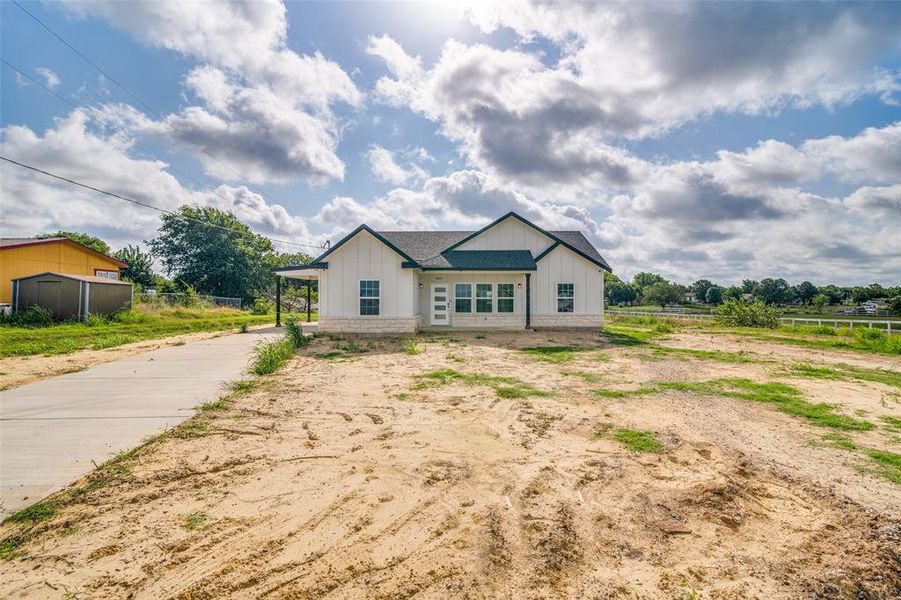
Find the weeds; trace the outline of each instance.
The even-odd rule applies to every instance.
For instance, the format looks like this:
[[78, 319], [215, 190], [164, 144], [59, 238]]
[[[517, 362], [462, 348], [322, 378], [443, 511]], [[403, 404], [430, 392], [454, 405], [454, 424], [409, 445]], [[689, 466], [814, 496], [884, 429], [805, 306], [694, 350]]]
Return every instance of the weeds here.
[[208, 519], [207, 514], [200, 512], [195, 512], [185, 517], [184, 524], [185, 529], [191, 531], [199, 529], [204, 526]]
[[807, 363], [796, 363], [791, 368], [792, 374], [813, 378], [835, 380], [854, 379], [875, 382], [901, 388], [901, 373], [879, 369], [866, 369], [845, 364], [840, 364], [829, 367], [817, 366]]
[[867, 454], [871, 460], [879, 466], [872, 472], [897, 484], [901, 484], [901, 454], [894, 453], [880, 450], [868, 450]]
[[499, 398], [511, 398], [544, 397], [552, 395], [550, 392], [538, 389], [523, 381], [512, 377], [495, 376], [479, 374], [465, 374], [452, 369], [444, 369], [425, 373], [419, 376], [415, 389], [426, 389], [456, 383], [460, 383], [473, 386], [484, 386], [494, 388]]
[[833, 447], [848, 450], [857, 450], [857, 444], [847, 435], [836, 433], [830, 433], [822, 436], [822, 440]]
[[255, 355], [251, 369], [251, 372], [256, 375], [266, 375], [274, 372], [293, 356], [295, 350], [295, 346], [292, 340], [286, 337], [280, 340], [262, 343], [257, 346], [255, 350]]
[[709, 351], [683, 348], [661, 347], [656, 347], [652, 349], [652, 355], [661, 357], [674, 356], [684, 356], [704, 360], [737, 364], [761, 362], [761, 360], [753, 357], [741, 352]]
[[602, 380], [602, 378], [599, 374], [583, 371], [562, 371], [561, 374], [565, 376], [571, 376], [578, 377], [582, 379], [588, 383], [596, 383]]
[[879, 418], [885, 424], [885, 428], [890, 431], [897, 433], [901, 433], [901, 418], [890, 416], [883, 416]]
[[779, 383], [758, 383], [745, 379], [728, 378], [703, 382], [666, 382], [657, 384], [658, 389], [683, 391], [707, 395], [716, 395], [772, 404], [782, 412], [803, 418], [818, 426], [847, 430], [869, 430], [875, 427], [872, 423], [854, 418], [837, 412], [834, 405], [823, 403], [814, 404], [806, 401], [800, 391], [790, 385]]
[[600, 438], [606, 437], [609, 435], [615, 440], [626, 447], [630, 451], [636, 453], [660, 453], [664, 449], [661, 443], [658, 441], [654, 432], [648, 431], [635, 430], [626, 428], [617, 428], [610, 433], [611, 426], [605, 424], [595, 435]]
[[411, 355], [419, 355], [422, 351], [421, 347], [417, 344], [415, 340], [411, 339], [407, 339], [403, 341], [403, 349], [406, 354]]
[[462, 356], [458, 354], [453, 353], [449, 353], [446, 355], [446, 359], [454, 362], [461, 363], [466, 363], [466, 359]]
[[634, 390], [623, 390], [597, 389], [591, 390], [592, 393], [600, 397], [607, 398], [615, 398], [620, 399], [630, 397], [636, 397], [654, 393], [657, 389], [650, 386], [643, 386]]
[[547, 347], [535, 347], [525, 348], [521, 351], [542, 361], [557, 364], [574, 361], [575, 357], [575, 353], [577, 349], [567, 346], [551, 346]]

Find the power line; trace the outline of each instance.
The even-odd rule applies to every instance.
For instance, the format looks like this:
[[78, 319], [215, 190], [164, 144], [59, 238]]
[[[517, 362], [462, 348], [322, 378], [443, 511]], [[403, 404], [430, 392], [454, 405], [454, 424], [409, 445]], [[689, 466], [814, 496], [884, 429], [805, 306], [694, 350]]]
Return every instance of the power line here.
[[[135, 94], [129, 90], [115, 78], [80, 51], [31, 12], [24, 7], [18, 0], [11, 0], [16, 6], [67, 47], [84, 60], [125, 93], [157, 118], [174, 132], [179, 133], [178, 129], [167, 120], [159, 113], [142, 100]], [[215, 161], [249, 187], [251, 183], [238, 172], [223, 161], [202, 147], [198, 149], [206, 156]], [[274, 202], [279, 202], [264, 192], [255, 192]]]
[[[243, 235], [260, 235], [255, 233], [231, 228], [182, 215], [176, 212], [162, 208], [80, 182], [50, 172], [0, 155], [1, 160], [64, 182], [87, 189], [165, 214], [211, 227]], [[285, 241], [273, 238], [268, 239], [283, 244], [323, 249], [324, 246]]]

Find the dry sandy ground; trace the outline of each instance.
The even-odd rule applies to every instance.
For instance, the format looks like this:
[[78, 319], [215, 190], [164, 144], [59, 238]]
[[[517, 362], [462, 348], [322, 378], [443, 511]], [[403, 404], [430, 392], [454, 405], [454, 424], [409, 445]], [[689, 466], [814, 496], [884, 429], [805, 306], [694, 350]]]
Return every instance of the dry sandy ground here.
[[[813, 399], [841, 403], [850, 414], [876, 421], [881, 414], [899, 416], [898, 391], [878, 383], [791, 378], [779, 362], [734, 364], [684, 358], [648, 360], [642, 347], [611, 346], [602, 335], [583, 333], [516, 333], [429, 338], [419, 355], [405, 354], [399, 340], [361, 341], [367, 352], [330, 359], [316, 357], [344, 343], [321, 338], [303, 350], [262, 389], [237, 400], [229, 409], [197, 417], [194, 436], [170, 437], [149, 447], [110, 485], [91, 491], [35, 531], [18, 556], [0, 565], [0, 597], [198, 598], [896, 598], [901, 585], [901, 486], [864, 471], [865, 455], [816, 443], [828, 431], [765, 404], [671, 391], [630, 398], [599, 398], [591, 389], [624, 389], [655, 381], [697, 381], [727, 376], [792, 383]], [[488, 386], [457, 383], [417, 389], [418, 375], [437, 369], [515, 377], [554, 395], [504, 399]], [[826, 353], [722, 337], [770, 360], [788, 351], [790, 361], [861, 362], [898, 370], [900, 359], [848, 353]], [[664, 447], [662, 453], [631, 453], [608, 434], [612, 426], [654, 431]], [[555, 365], [518, 351], [517, 346], [572, 345], [587, 348], [571, 362]], [[898, 451], [898, 435], [882, 429], [849, 434], [861, 446]], [[703, 348], [712, 344], [707, 335], [681, 334], [661, 344]], [[17, 526], [6, 524], [0, 538], [16, 534]]]
[[213, 338], [235, 333], [236, 329], [227, 331], [203, 332], [171, 336], [161, 339], [141, 341], [100, 350], [84, 350], [62, 355], [43, 356], [39, 355], [27, 356], [17, 356], [0, 359], [0, 391], [13, 388], [35, 381], [58, 375], [80, 371], [94, 365], [108, 362], [168, 346], [177, 346], [190, 342]]

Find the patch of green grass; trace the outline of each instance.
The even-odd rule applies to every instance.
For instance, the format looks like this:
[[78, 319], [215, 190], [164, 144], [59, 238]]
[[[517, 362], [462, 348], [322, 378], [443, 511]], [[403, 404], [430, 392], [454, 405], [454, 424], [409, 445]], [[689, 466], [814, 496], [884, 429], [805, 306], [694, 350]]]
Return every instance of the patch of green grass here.
[[625, 331], [612, 331], [608, 325], [603, 334], [605, 342], [617, 346], [640, 346], [646, 344], [646, 337], [640, 337], [636, 334], [624, 332]]
[[403, 349], [406, 354], [413, 355], [419, 355], [422, 351], [421, 347], [417, 344], [415, 340], [411, 339], [407, 339], [403, 341]]
[[571, 376], [578, 377], [582, 379], [588, 383], [596, 383], [602, 380], [602, 378], [599, 374], [583, 371], [561, 371], [561, 374], [565, 376]]
[[405, 392], [395, 393], [394, 398], [400, 401], [405, 401], [409, 399], [410, 396], [411, 395]]
[[192, 531], [202, 528], [206, 523], [208, 519], [207, 514], [200, 512], [195, 512], [185, 517], [184, 524], [185, 529]]
[[483, 340], [487, 338], [486, 337], [485, 335], [477, 335], [476, 334], [475, 339], [479, 340]]
[[367, 352], [368, 350], [360, 345], [355, 341], [352, 340], [337, 346], [338, 349], [346, 353], [351, 354], [358, 354]]
[[346, 355], [343, 351], [339, 350], [333, 350], [329, 351], [315, 354], [314, 356], [319, 359], [327, 360], [345, 357]]
[[270, 315], [253, 315], [239, 310], [222, 308], [208, 309], [162, 308], [158, 310], [140, 308], [106, 319], [93, 319], [90, 325], [82, 322], [66, 322], [43, 328], [33, 328], [8, 325], [0, 326], [0, 359], [10, 356], [47, 355], [65, 354], [88, 348], [103, 349], [139, 341], [164, 338], [187, 333], [232, 330], [243, 324], [253, 325], [271, 323], [274, 318]]
[[803, 418], [815, 425], [845, 430], [869, 430], [875, 427], [873, 423], [848, 416], [837, 412], [835, 406], [827, 403], [811, 403], [805, 400], [802, 393], [795, 387], [781, 383], [757, 383], [747, 379], [728, 378], [703, 382], [665, 382], [657, 384], [658, 389], [680, 391], [708, 395], [717, 395], [772, 404], [782, 412]]
[[545, 362], [558, 364], [573, 361], [575, 358], [575, 354], [578, 350], [575, 348], [567, 346], [549, 346], [545, 347], [535, 347], [525, 348], [521, 351]]
[[53, 502], [45, 500], [35, 503], [8, 516], [3, 523], [13, 523], [31, 525], [51, 519], [58, 513], [58, 506]]
[[871, 460], [875, 462], [878, 466], [873, 472], [878, 475], [887, 479], [897, 484], [901, 484], [901, 454], [878, 450], [869, 450], [867, 454]]
[[661, 357], [678, 356], [682, 356], [694, 358], [701, 360], [707, 360], [727, 363], [740, 364], [747, 363], [762, 362], [761, 360], [741, 352], [709, 351], [693, 349], [665, 347], [658, 346], [652, 349], [652, 355]]
[[901, 335], [888, 335], [883, 330], [860, 327], [851, 329], [845, 328], [833, 329], [830, 334], [825, 334], [815, 328], [803, 327], [782, 327], [773, 332], [763, 332], [759, 330], [744, 328], [722, 328], [713, 330], [738, 335], [754, 337], [762, 340], [791, 345], [814, 348], [830, 348], [854, 350], [875, 353], [897, 355], [901, 354]]
[[295, 346], [289, 338], [282, 339], [258, 344], [254, 352], [254, 357], [251, 368], [251, 372], [256, 375], [265, 375], [273, 373], [295, 354]]
[[814, 378], [834, 380], [841, 380], [854, 379], [875, 382], [901, 388], [901, 373], [882, 369], [867, 369], [845, 364], [838, 364], [830, 367], [818, 366], [807, 363], [797, 363], [791, 366], [791, 374]]
[[460, 383], [473, 386], [484, 386], [494, 388], [499, 398], [518, 398], [550, 396], [551, 392], [540, 390], [529, 384], [516, 378], [510, 377], [479, 374], [467, 374], [451, 369], [443, 369], [425, 373], [419, 376], [415, 389], [424, 389], [446, 385], [453, 383]]
[[17, 533], [0, 540], [0, 560], [9, 560], [18, 555], [19, 548], [28, 540], [28, 536], [21, 533]]
[[603, 389], [595, 389], [591, 390], [592, 393], [600, 397], [607, 398], [624, 398], [641, 396], [650, 394], [656, 392], [656, 388], [648, 386], [643, 386], [637, 389], [633, 390]]
[[454, 362], [461, 363], [466, 363], [466, 359], [462, 356], [458, 354], [454, 353], [449, 353], [446, 355], [446, 359]]
[[173, 437], [181, 439], [186, 439], [200, 437], [206, 433], [208, 429], [208, 425], [206, 422], [195, 420], [190, 420], [183, 423], [178, 427], [171, 430], [170, 435]]
[[229, 400], [225, 397], [220, 397], [219, 399], [202, 403], [196, 407], [201, 412], [208, 412], [224, 410], [230, 406]]
[[650, 431], [643, 431], [624, 428], [620, 428], [613, 431], [612, 435], [613, 439], [625, 446], [629, 451], [637, 453], [659, 453], [663, 451], [663, 446], [657, 439], [655, 433]]
[[885, 424], [885, 428], [890, 431], [898, 433], [901, 433], [901, 418], [896, 417], [892, 416], [883, 416], [879, 418]]
[[840, 433], [829, 433], [822, 436], [822, 440], [832, 447], [848, 450], [856, 450], [857, 446], [851, 437]]

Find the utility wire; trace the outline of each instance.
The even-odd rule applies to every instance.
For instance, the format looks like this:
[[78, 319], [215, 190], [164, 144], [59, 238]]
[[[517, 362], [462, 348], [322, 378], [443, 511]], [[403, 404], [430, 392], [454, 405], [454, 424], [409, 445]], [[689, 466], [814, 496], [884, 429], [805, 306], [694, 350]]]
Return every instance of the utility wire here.
[[[167, 120], [159, 113], [142, 100], [135, 94], [129, 90], [115, 78], [76, 48], [59, 34], [52, 29], [39, 18], [27, 9], [17, 0], [11, 0], [15, 5], [43, 28], [94, 68], [130, 97], [165, 124], [175, 133], [179, 133], [178, 129]], [[204, 148], [198, 148], [205, 155], [215, 161], [249, 187], [251, 183], [238, 172]], [[264, 192], [256, 192], [272, 201], [277, 203], [279, 202]]]
[[[171, 210], [165, 209], [115, 193], [111, 192], [55, 174], [45, 170], [0, 155], [1, 160], [64, 182], [128, 202], [142, 207], [214, 228], [242, 235], [260, 235], [253, 232], [243, 231], [185, 216]], [[286, 241], [273, 238], [268, 239], [283, 244], [323, 249], [323, 246]]]

